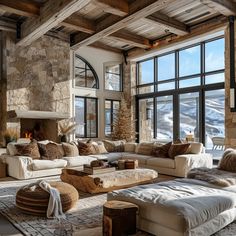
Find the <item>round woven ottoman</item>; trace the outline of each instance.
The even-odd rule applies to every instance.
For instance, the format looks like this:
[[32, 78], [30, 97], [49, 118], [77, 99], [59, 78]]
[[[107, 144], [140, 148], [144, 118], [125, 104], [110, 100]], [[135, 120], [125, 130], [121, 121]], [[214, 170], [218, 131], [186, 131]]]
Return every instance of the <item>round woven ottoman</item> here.
[[[34, 189], [30, 188], [26, 187], [27, 188], [22, 188], [17, 192], [16, 197], [16, 206], [20, 209], [25, 213], [40, 216], [46, 216], [49, 199], [50, 196], [49, 193], [44, 190], [38, 186]], [[76, 189], [71, 185], [66, 183], [60, 182], [50, 182], [50, 185], [58, 190], [60, 194], [63, 212], [65, 212], [72, 208], [75, 205], [79, 198], [79, 195]]]

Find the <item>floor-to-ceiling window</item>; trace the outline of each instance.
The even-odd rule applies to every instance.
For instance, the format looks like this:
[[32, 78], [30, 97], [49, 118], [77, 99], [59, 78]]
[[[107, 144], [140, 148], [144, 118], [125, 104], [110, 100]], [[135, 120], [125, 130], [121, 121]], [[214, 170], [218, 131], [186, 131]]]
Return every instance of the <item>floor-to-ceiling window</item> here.
[[97, 137], [97, 119], [98, 121], [97, 114], [97, 98], [93, 98], [81, 97], [76, 96], [75, 99], [75, 120], [77, 125], [75, 133], [76, 137], [87, 137], [92, 138]]
[[[137, 75], [137, 98], [139, 114], [137, 116], [139, 124], [139, 141], [151, 140], [153, 139], [164, 142], [167, 142], [178, 138], [185, 139], [187, 135], [191, 133], [196, 141], [200, 141], [204, 143], [207, 149], [218, 148], [214, 146], [214, 136], [223, 140], [224, 136], [224, 62], [224, 38], [222, 36], [216, 38], [175, 50], [137, 63], [138, 72]], [[145, 117], [145, 111], [147, 111], [148, 105], [152, 107], [152, 119], [147, 119], [147, 114]]]
[[106, 99], [105, 102], [105, 134], [106, 136], [110, 136], [112, 132], [113, 128], [113, 124], [116, 119], [119, 109], [120, 105], [120, 101], [116, 100]]

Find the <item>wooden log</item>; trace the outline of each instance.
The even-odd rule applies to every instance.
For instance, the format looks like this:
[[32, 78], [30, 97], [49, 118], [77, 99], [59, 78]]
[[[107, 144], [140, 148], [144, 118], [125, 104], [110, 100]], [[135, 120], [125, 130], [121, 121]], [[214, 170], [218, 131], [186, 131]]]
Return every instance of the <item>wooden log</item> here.
[[7, 173], [7, 164], [0, 161], [0, 178], [2, 178], [6, 177]]
[[132, 203], [120, 201], [109, 201], [104, 204], [103, 209], [103, 235], [106, 236], [118, 236], [134, 234], [136, 233], [136, 214], [138, 210], [138, 206]]

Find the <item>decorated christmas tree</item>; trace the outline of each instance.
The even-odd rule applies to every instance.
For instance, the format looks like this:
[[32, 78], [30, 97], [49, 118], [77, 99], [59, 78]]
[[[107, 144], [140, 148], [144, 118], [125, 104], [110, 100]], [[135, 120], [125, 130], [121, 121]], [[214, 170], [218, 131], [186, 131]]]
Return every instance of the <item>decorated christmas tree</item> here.
[[133, 119], [132, 121], [132, 116], [131, 109], [128, 108], [126, 100], [125, 101], [124, 96], [121, 100], [120, 105], [120, 107], [115, 119], [114, 120], [113, 124], [112, 139], [115, 140], [125, 140], [128, 142], [135, 141], [136, 137], [135, 127], [135, 123]]

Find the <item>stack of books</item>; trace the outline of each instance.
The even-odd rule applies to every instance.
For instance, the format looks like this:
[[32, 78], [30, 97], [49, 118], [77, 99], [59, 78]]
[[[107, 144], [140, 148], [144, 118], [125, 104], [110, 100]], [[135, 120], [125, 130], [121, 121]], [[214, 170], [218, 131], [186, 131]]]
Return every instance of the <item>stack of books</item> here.
[[84, 165], [84, 170], [82, 171], [90, 175], [101, 174], [106, 173], [113, 172], [117, 169], [114, 167], [92, 167], [89, 165]]

